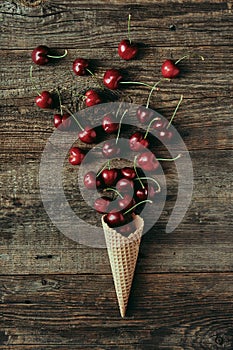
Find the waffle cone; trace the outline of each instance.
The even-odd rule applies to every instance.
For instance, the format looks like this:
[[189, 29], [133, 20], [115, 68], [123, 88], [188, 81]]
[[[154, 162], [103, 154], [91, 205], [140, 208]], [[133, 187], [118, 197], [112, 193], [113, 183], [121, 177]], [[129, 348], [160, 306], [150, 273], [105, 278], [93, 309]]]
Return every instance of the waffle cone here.
[[121, 316], [124, 317], [125, 315], [135, 270], [138, 254], [144, 223], [143, 219], [139, 216], [136, 215], [134, 220], [135, 222], [136, 230], [127, 237], [125, 237], [112, 228], [107, 225], [104, 220], [104, 215], [102, 218], [102, 223], [105, 236], [106, 244], [111, 267], [114, 283], [118, 301]]

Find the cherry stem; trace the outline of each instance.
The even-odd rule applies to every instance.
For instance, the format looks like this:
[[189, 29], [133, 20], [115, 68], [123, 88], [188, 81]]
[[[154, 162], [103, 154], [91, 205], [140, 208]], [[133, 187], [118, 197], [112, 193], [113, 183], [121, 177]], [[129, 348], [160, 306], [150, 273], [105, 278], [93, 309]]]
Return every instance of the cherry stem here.
[[95, 77], [94, 73], [90, 70], [87, 68], [84, 69], [87, 71], [90, 75], [91, 73], [91, 76]]
[[148, 135], [150, 128], [153, 122], [160, 119], [161, 118], [157, 117], [155, 119], [154, 117], [148, 125], [146, 132], [144, 136], [144, 139], [146, 139]]
[[133, 210], [138, 206], [144, 203], [148, 203], [152, 204], [153, 202], [150, 200], [144, 200], [136, 204], [129, 209], [125, 212], [124, 211], [124, 215], [128, 214], [129, 212]]
[[123, 102], [120, 102], [120, 103], [117, 110], [116, 115], [116, 120], [118, 117], [118, 115], [122, 106]]
[[64, 53], [64, 54], [60, 56], [47, 55], [47, 57], [57, 59], [63, 58], [67, 55], [68, 51], [66, 49]]
[[129, 14], [128, 17], [128, 38], [130, 45], [131, 43], [130, 32], [131, 18], [131, 14]]
[[158, 162], [159, 161], [174, 161], [180, 158], [181, 156], [181, 154], [179, 154], [174, 158], [156, 158]]
[[142, 178], [137, 178], [134, 180], [150, 180], [157, 184], [158, 190], [157, 189], [156, 193], [160, 193], [161, 191], [161, 187], [159, 183], [154, 178], [148, 177], [140, 177]]
[[167, 129], [169, 128], [172, 123], [173, 120], [179, 108], [180, 104], [181, 104], [183, 99], [183, 94], [182, 96], [181, 94], [180, 99], [176, 107], [170, 120], [166, 128]]
[[144, 189], [145, 187], [138, 174], [136, 164], [137, 158], [137, 154], [134, 158], [134, 164], [133, 164], [136, 175], [139, 181], [142, 188]]
[[117, 135], [116, 140], [116, 144], [117, 144], [119, 139], [121, 127], [122, 121], [125, 115], [128, 111], [128, 109], [126, 109], [121, 117], [119, 124]]
[[102, 171], [108, 167], [109, 171], [110, 169], [110, 160], [108, 160], [105, 164], [100, 170], [97, 174], [96, 177], [98, 177], [101, 173]]
[[150, 101], [152, 94], [154, 90], [161, 82], [165, 80], [170, 81], [170, 79], [168, 78], [163, 78], [161, 79], [157, 82], [155, 83], [150, 92], [148, 96], [147, 102], [146, 104], [146, 108], [150, 107], [149, 106]]
[[31, 66], [30, 69], [30, 79], [32, 83], [33, 87], [36, 91], [39, 96], [41, 96], [41, 94], [37, 88], [35, 82], [35, 81], [32, 75], [33, 66]]
[[194, 54], [188, 54], [190, 55], [186, 55], [182, 57], [175, 62], [175, 66], [176, 65], [183, 60], [187, 58], [188, 59], [192, 57], [198, 56], [196, 57], [198, 57], [203, 61], [204, 61], [204, 57], [200, 55]]
[[113, 188], [106, 188], [105, 191], [112, 191], [116, 193], [120, 198], [124, 198], [123, 197], [120, 193], [120, 192]]
[[68, 108], [63, 105], [62, 104], [62, 108], [66, 110], [72, 117], [75, 121], [81, 130], [84, 131], [84, 129], [78, 120], [74, 115]]
[[120, 84], [133, 84], [142, 85], [148, 87], [152, 89], [154, 87], [150, 85], [142, 82], [132, 82], [130, 81], [126, 82], [122, 81], [124, 82], [120, 82]]
[[62, 117], [63, 115], [62, 101], [60, 92], [58, 88], [56, 88], [56, 89], [58, 96], [60, 108], [60, 113]]

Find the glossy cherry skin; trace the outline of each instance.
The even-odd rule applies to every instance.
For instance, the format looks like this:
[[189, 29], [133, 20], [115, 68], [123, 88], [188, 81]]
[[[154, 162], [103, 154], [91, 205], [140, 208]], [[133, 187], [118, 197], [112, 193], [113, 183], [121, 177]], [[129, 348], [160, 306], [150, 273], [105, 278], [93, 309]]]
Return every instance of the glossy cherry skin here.
[[129, 146], [131, 150], [136, 152], [142, 150], [143, 150], [149, 146], [149, 141], [146, 139], [144, 139], [144, 135], [140, 132], [136, 132], [130, 137], [129, 142]]
[[154, 111], [150, 109], [145, 107], [146, 106], [141, 106], [137, 109], [136, 114], [137, 118], [142, 124], [149, 123], [150, 121], [154, 116]]
[[150, 184], [149, 185], [145, 184], [143, 189], [142, 187], [138, 189], [137, 189], [135, 193], [135, 197], [138, 203], [139, 202], [148, 199], [152, 200], [153, 199], [154, 199], [157, 193], [158, 193], [154, 186]]
[[124, 236], [128, 236], [136, 230], [135, 224], [133, 220], [132, 222], [128, 223], [125, 225], [118, 228], [117, 227], [117, 231], [123, 235]]
[[73, 63], [72, 67], [73, 71], [76, 75], [81, 76], [85, 75], [87, 73], [86, 68], [88, 68], [89, 64], [89, 62], [85, 59], [81, 58], [77, 58]]
[[31, 56], [34, 63], [38, 65], [44, 65], [48, 63], [49, 61], [49, 57], [47, 56], [49, 52], [49, 48], [48, 47], [44, 45], [41, 45], [37, 47], [32, 51], [32, 55]]
[[90, 171], [86, 173], [83, 180], [84, 186], [88, 189], [94, 190], [95, 189], [101, 187], [102, 183], [100, 178], [98, 177], [96, 177], [96, 173], [94, 171]]
[[129, 167], [125, 167], [121, 169], [122, 176], [127, 179], [129, 180], [133, 180], [136, 176], [136, 173], [134, 169]]
[[54, 126], [60, 130], [61, 131], [65, 131], [69, 129], [71, 125], [71, 120], [70, 115], [66, 114], [60, 115], [62, 114], [55, 114], [54, 117]]
[[115, 168], [111, 168], [113, 169], [105, 169], [101, 172], [101, 176], [105, 185], [110, 186], [116, 185], [115, 184], [118, 178], [118, 170]]
[[81, 163], [85, 156], [84, 152], [79, 148], [77, 147], [72, 147], [69, 152], [70, 153], [69, 158], [69, 160], [70, 164], [74, 165], [78, 165], [81, 164]]
[[135, 203], [135, 200], [130, 196], [132, 195], [126, 194], [125, 193], [124, 197], [119, 199], [117, 205], [118, 203], [118, 206], [121, 211], [125, 210], [126, 211], [130, 208], [132, 208]]
[[168, 121], [166, 120], [161, 120], [163, 119], [159, 117], [152, 123], [151, 127], [154, 129], [158, 131], [163, 130], [168, 125]]
[[140, 154], [139, 155], [137, 158], [137, 163], [139, 167], [146, 171], [155, 171], [159, 167], [159, 163], [153, 153], [149, 152], [144, 152]]
[[125, 60], [130, 60], [134, 58], [137, 54], [138, 52], [138, 48], [136, 44], [130, 43], [130, 41], [128, 40], [123, 40], [119, 43], [118, 48], [118, 53], [121, 58]]
[[122, 76], [120, 72], [116, 69], [110, 69], [106, 71], [104, 75], [103, 82], [106, 87], [111, 90], [114, 90], [118, 88], [119, 86], [119, 84], [123, 77]]
[[94, 129], [89, 126], [86, 126], [85, 129], [80, 132], [79, 132], [78, 136], [81, 141], [88, 144], [93, 143], [96, 141], [96, 136], [97, 138], [96, 131]]
[[92, 90], [88, 90], [85, 94], [85, 103], [87, 107], [89, 107], [95, 105], [96, 105], [102, 102], [102, 101], [99, 95], [96, 91], [91, 89]]
[[117, 123], [113, 116], [110, 114], [108, 114], [103, 117], [102, 124], [103, 129], [106, 133], [111, 134], [117, 132], [117, 131], [119, 127], [119, 123]]
[[110, 213], [106, 214], [106, 215], [104, 219], [108, 226], [112, 228], [122, 226], [126, 221], [126, 220], [122, 213], [120, 212], [111, 211]]
[[128, 179], [123, 178], [119, 180], [116, 184], [116, 189], [121, 193], [133, 193], [134, 188], [134, 184], [132, 180], [128, 180]]
[[97, 198], [94, 203], [94, 208], [97, 212], [102, 213], [106, 213], [108, 210], [109, 206], [111, 202], [109, 198], [107, 197], [99, 197], [101, 198]]
[[36, 97], [35, 100], [37, 106], [43, 109], [49, 109], [53, 107], [54, 103], [52, 95], [47, 91], [42, 91], [41, 94]]
[[162, 72], [163, 77], [171, 79], [175, 78], [180, 74], [180, 70], [175, 64], [172, 60], [166, 60], [162, 65], [161, 70], [161, 74]]
[[102, 151], [102, 155], [103, 153], [104, 157], [110, 159], [110, 158], [114, 158], [118, 156], [119, 156], [121, 150], [120, 149], [116, 144], [116, 143], [111, 140], [110, 141], [106, 141], [103, 146]]
[[170, 141], [173, 139], [174, 135], [172, 131], [168, 129], [164, 128], [166, 129], [161, 130], [159, 133], [160, 140], [169, 142]]

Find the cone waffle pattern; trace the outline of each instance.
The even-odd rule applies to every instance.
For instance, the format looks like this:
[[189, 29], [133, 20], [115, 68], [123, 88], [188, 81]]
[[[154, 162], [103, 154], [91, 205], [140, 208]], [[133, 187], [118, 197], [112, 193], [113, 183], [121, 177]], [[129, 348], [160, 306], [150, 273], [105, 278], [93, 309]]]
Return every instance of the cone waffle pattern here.
[[125, 315], [127, 306], [131, 288], [133, 278], [137, 260], [138, 254], [144, 223], [143, 219], [139, 216], [135, 216], [135, 222], [136, 230], [127, 237], [122, 236], [122, 235], [107, 225], [102, 216], [102, 223], [104, 231], [107, 249], [111, 267], [117, 297], [121, 315], [123, 318]]

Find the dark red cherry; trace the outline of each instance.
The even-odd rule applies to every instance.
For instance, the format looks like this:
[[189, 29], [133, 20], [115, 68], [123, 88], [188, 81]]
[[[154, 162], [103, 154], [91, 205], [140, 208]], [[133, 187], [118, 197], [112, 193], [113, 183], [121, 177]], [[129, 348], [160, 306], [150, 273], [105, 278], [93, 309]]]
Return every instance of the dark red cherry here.
[[128, 179], [123, 178], [119, 180], [116, 184], [116, 189], [121, 193], [132, 193], [134, 188], [134, 184], [132, 180], [128, 180]]
[[104, 85], [109, 89], [113, 90], [118, 88], [119, 86], [119, 84], [123, 77], [122, 76], [120, 72], [116, 69], [110, 69], [105, 72], [103, 80]]
[[102, 101], [99, 95], [96, 91], [91, 89], [92, 90], [88, 90], [85, 94], [85, 103], [87, 107], [89, 107], [95, 105], [96, 105], [102, 102]]
[[154, 111], [150, 109], [145, 107], [146, 106], [141, 106], [137, 109], [136, 114], [137, 118], [140, 122], [144, 124], [145, 123], [149, 123], [150, 121], [154, 116]]
[[161, 140], [165, 141], [169, 141], [168, 142], [172, 140], [174, 136], [173, 132], [170, 130], [165, 128], [159, 132], [159, 136]]
[[81, 58], [77, 58], [73, 63], [72, 68], [75, 74], [79, 76], [82, 76], [86, 74], [87, 73], [86, 68], [88, 68], [89, 64], [89, 62], [85, 59]]
[[149, 141], [146, 139], [144, 139], [144, 135], [140, 132], [136, 132], [130, 137], [129, 142], [130, 149], [133, 151], [137, 151], [135, 152], [142, 150], [146, 147], [146, 149], [149, 145]]
[[136, 176], [136, 173], [134, 169], [130, 167], [125, 167], [121, 169], [122, 176], [127, 179], [129, 180], [133, 180]]
[[71, 125], [71, 119], [69, 115], [67, 114], [62, 114], [64, 115], [59, 114], [55, 114], [54, 117], [54, 126], [60, 130], [61, 131], [65, 131], [69, 129]]
[[96, 131], [92, 128], [90, 126], [86, 126], [85, 129], [80, 132], [79, 132], [78, 136], [81, 141], [88, 144], [90, 143], [94, 143], [96, 140], [97, 134], [96, 136]]
[[158, 189], [153, 186], [154, 185], [150, 185], [152, 184], [146, 185], [148, 184], [144, 185], [144, 188], [141, 187], [137, 189], [135, 193], [135, 197], [138, 202], [148, 199], [152, 200], [153, 199], [155, 198]]
[[111, 114], [108, 114], [104, 116], [102, 122], [102, 126], [105, 132], [109, 134], [111, 134], [115, 132], [117, 132], [118, 128], [119, 128], [119, 124], [114, 118]]
[[46, 91], [42, 91], [40, 95], [38, 95], [35, 99], [35, 101], [38, 107], [45, 109], [49, 109], [53, 107], [54, 103], [53, 98], [50, 92]]
[[167, 78], [172, 79], [176, 77], [180, 74], [180, 70], [175, 64], [173, 61], [168, 59], [163, 63], [161, 68], [161, 72], [163, 76], [163, 77]]
[[151, 127], [156, 130], [158, 131], [162, 130], [168, 125], [168, 121], [163, 119], [159, 117], [152, 123]]
[[70, 153], [69, 158], [69, 160], [70, 164], [74, 165], [78, 165], [81, 164], [81, 163], [85, 156], [84, 152], [79, 148], [77, 147], [72, 147], [69, 152]]
[[125, 60], [130, 60], [134, 58], [137, 55], [138, 49], [137, 45], [132, 43], [128, 40], [123, 40], [119, 43], [118, 48], [118, 53], [121, 58]]
[[125, 194], [124, 197], [119, 199], [118, 202], [118, 206], [121, 211], [125, 210], [125, 211], [129, 209], [130, 208], [132, 208], [135, 203], [134, 199], [129, 194]]
[[111, 211], [110, 213], [106, 214], [105, 218], [104, 219], [108, 226], [112, 228], [122, 226], [126, 221], [122, 213], [120, 212]]
[[113, 169], [105, 169], [101, 172], [101, 176], [103, 180], [105, 185], [110, 186], [116, 185], [114, 184], [116, 183], [118, 176], [118, 170], [115, 168], [111, 168]]
[[159, 163], [154, 154], [148, 151], [149, 152], [144, 152], [140, 154], [139, 155], [137, 158], [137, 163], [139, 167], [146, 171], [154, 171], [159, 167]]
[[118, 156], [119, 156], [121, 150], [120, 149], [115, 142], [115, 140], [109, 140], [111, 141], [106, 141], [103, 146], [102, 150], [102, 154], [103, 154], [105, 158], [114, 158]]
[[107, 197], [99, 197], [101, 198], [97, 198], [94, 203], [94, 207], [97, 212], [102, 213], [106, 213], [108, 210], [108, 208], [111, 202], [109, 198]]
[[48, 56], [47, 56], [49, 52], [49, 48], [48, 47], [44, 45], [41, 45], [37, 47], [32, 51], [32, 59], [35, 64], [40, 65], [44, 65], [48, 63], [49, 61], [49, 60]]
[[97, 188], [101, 187], [101, 179], [98, 177], [96, 177], [96, 173], [93, 171], [89, 171], [89, 172], [85, 174], [83, 181], [86, 188], [89, 189], [93, 190]]

